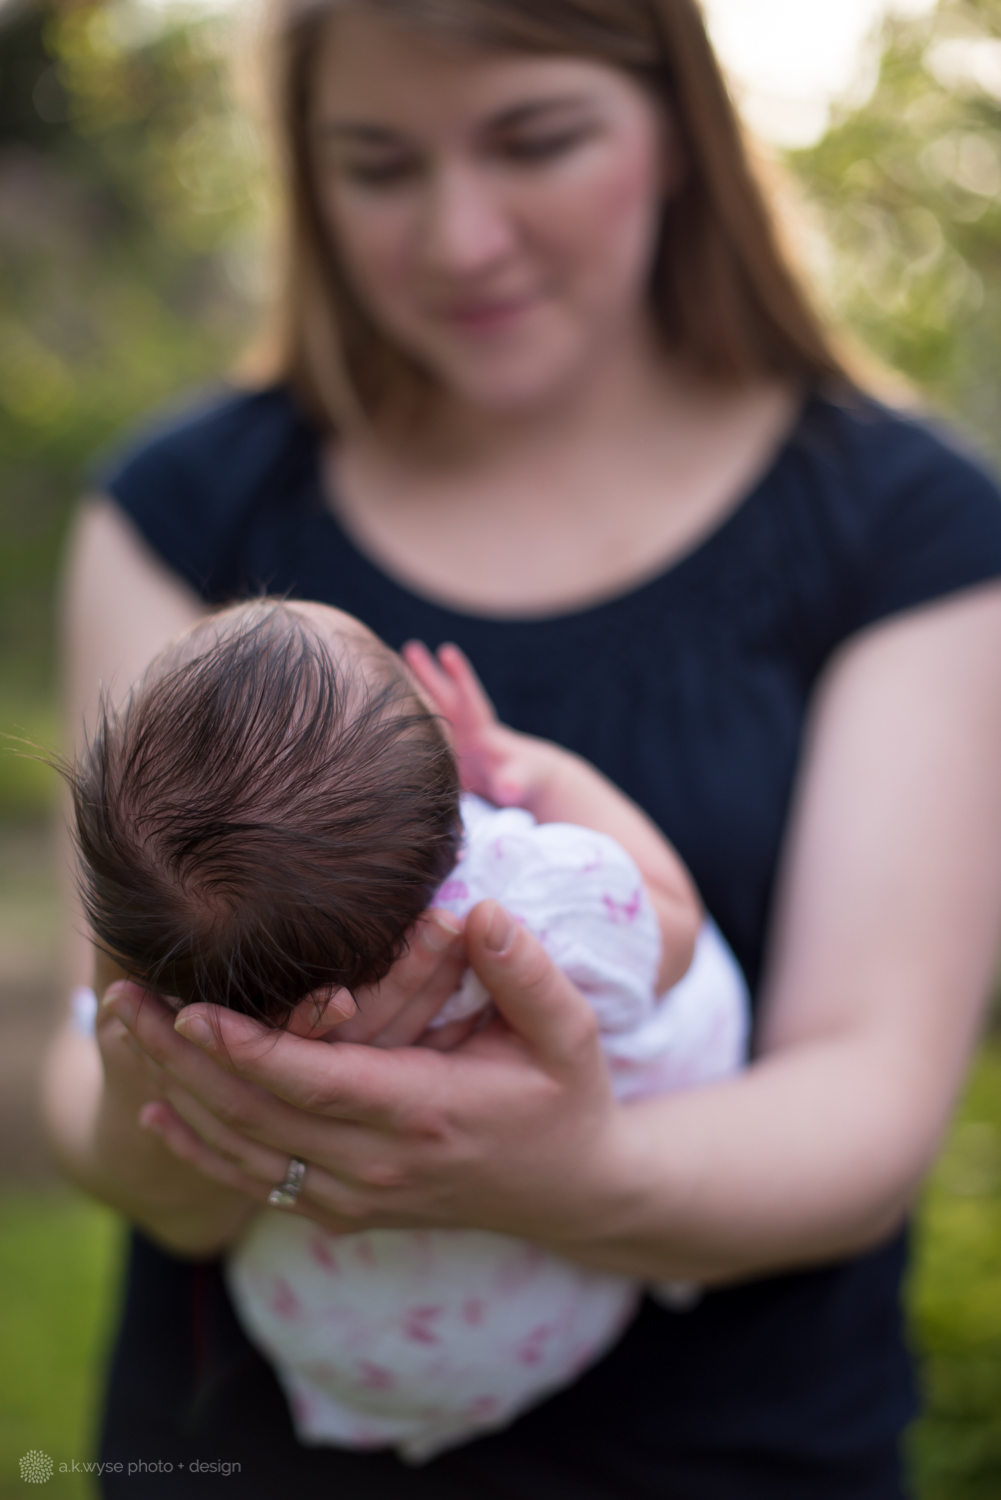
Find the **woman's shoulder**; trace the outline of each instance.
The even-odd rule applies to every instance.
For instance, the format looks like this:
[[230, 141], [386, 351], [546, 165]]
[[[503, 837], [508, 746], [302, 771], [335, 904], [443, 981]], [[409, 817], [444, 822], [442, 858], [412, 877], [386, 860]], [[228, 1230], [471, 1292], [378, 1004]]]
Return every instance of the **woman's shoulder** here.
[[826, 466], [832, 476], [851, 484], [854, 494], [872, 499], [886, 498], [904, 488], [942, 475], [997, 498], [998, 490], [986, 460], [968, 439], [932, 414], [889, 407], [872, 397], [861, 394], [841, 401], [814, 397], [806, 405], [789, 447]]
[[219, 390], [144, 428], [103, 466], [99, 487], [113, 498], [162, 559], [208, 600], [223, 599], [237, 584], [229, 577], [238, 549], [235, 539], [262, 495], [280, 490], [290, 500], [315, 472], [316, 439], [283, 386], [251, 391]]
[[1001, 577], [1001, 492], [984, 459], [961, 436], [933, 419], [891, 409], [870, 398], [843, 403], [814, 399], [808, 405], [786, 453], [785, 480], [776, 487], [781, 493], [791, 482], [814, 521], [829, 558], [839, 558], [852, 582], [851, 628], [860, 628], [885, 616], [959, 589]]

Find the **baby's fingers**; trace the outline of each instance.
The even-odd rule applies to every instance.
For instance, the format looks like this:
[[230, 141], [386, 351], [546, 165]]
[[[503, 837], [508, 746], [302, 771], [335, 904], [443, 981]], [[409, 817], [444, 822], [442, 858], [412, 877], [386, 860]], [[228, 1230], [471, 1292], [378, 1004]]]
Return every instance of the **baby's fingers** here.
[[468, 659], [458, 646], [447, 642], [438, 649], [437, 658], [440, 669], [451, 684], [464, 722], [482, 728], [495, 724], [497, 720], [496, 710]]
[[446, 720], [452, 723], [460, 707], [458, 694], [450, 678], [442, 669], [435, 658], [422, 641], [410, 641], [403, 646], [401, 653], [408, 666], [420, 685]]

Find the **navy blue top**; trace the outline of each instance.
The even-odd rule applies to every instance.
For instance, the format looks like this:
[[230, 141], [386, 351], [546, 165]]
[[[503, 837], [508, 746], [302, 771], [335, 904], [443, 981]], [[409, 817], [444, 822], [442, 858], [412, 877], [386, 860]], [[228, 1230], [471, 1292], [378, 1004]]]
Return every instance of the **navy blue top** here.
[[[590, 760], [648, 811], [678, 849], [756, 990], [774, 882], [811, 694], [832, 653], [850, 636], [888, 615], [1001, 575], [1001, 502], [986, 473], [923, 425], [864, 402], [848, 410], [814, 397], [769, 469], [723, 523], [682, 559], [637, 588], [596, 606], [540, 619], [497, 619], [456, 611], [415, 594], [371, 562], [341, 529], [323, 493], [317, 438], [282, 389], [224, 397], [142, 443], [110, 474], [106, 486], [157, 554], [206, 600], [214, 603], [262, 590], [324, 601], [358, 616], [394, 648], [409, 638], [458, 642], [473, 662], [504, 721], [572, 748]], [[491, 1494], [566, 1496], [879, 1495], [898, 1494], [884, 1462], [912, 1408], [911, 1382], [896, 1302], [903, 1249], [900, 1240], [852, 1262], [711, 1293], [695, 1311], [679, 1316], [648, 1305], [616, 1351], [574, 1386], [499, 1436], [479, 1441], [423, 1470], [422, 1485], [462, 1464], [473, 1486], [478, 1453], [490, 1454]], [[396, 1494], [452, 1494], [418, 1487], [402, 1467]]]

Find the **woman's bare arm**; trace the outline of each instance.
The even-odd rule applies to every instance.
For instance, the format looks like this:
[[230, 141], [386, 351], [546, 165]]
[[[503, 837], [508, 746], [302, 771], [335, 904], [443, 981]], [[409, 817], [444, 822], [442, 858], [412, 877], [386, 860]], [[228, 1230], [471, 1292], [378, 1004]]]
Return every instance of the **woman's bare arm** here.
[[226, 1044], [195, 1042], [202, 1008], [186, 1011], [176, 1032], [165, 1018], [121, 1013], [165, 1075], [165, 1095], [176, 1109], [173, 1145], [211, 1175], [257, 1195], [287, 1153], [311, 1163], [300, 1210], [333, 1225], [471, 1224], [531, 1236], [593, 1265], [652, 1278], [676, 1275], [721, 1279], [834, 1258], [876, 1243], [898, 1224], [932, 1158], [957, 1094], [993, 975], [1001, 897], [1001, 590], [991, 585], [875, 626], [844, 649], [818, 695], [784, 862], [757, 1060], [738, 1080], [663, 1099], [616, 1108], [607, 1088], [590, 1011], [524, 930], [486, 902], [466, 922], [470, 957], [509, 1023], [473, 1038], [450, 1057], [311, 1044], [290, 1036], [267, 1048], [245, 1017], [209, 1017]]
[[[1001, 590], [991, 585], [881, 624], [850, 645], [829, 671], [813, 716], [776, 904], [768, 975], [764, 984], [758, 1063], [739, 1084], [723, 1091], [723, 1108], [713, 1121], [712, 1099], [696, 1094], [663, 1106], [691, 1229], [687, 1253], [710, 1269], [767, 1267], [790, 1259], [821, 1259], [876, 1242], [901, 1220], [938, 1146], [957, 1096], [996, 968], [1001, 893]], [[634, 1128], [633, 1147], [641, 1181], [657, 1172], [656, 1162]], [[737, 1219], [741, 1248], [726, 1252], [715, 1229]]]

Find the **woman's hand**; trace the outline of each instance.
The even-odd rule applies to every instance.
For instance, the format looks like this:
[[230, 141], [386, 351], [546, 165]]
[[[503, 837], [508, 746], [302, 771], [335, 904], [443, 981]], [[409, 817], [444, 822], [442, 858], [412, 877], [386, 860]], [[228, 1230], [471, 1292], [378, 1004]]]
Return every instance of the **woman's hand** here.
[[293, 1035], [392, 1048], [420, 1044], [446, 1051], [464, 1038], [476, 1022], [461, 1021], [429, 1030], [430, 1022], [459, 986], [466, 966], [462, 919], [444, 909], [433, 909], [425, 913], [409, 934], [407, 949], [381, 983], [359, 989], [356, 1000], [345, 990], [321, 991], [305, 998], [296, 1009], [289, 1029]]
[[[215, 1254], [233, 1240], [260, 1205], [260, 1192], [233, 1173], [205, 1172], [197, 1149], [176, 1149], [181, 1120], [166, 1098], [179, 1096], [177, 1083], [124, 1025], [116, 1012], [141, 1016], [143, 1032], [161, 1032], [188, 1051], [189, 1061], [211, 1077], [227, 1078], [214, 1063], [172, 1031], [177, 1009], [121, 978], [122, 971], [102, 955], [98, 957], [96, 988], [108, 991], [98, 1012], [95, 1038], [83, 1037], [72, 1024], [64, 1028], [52, 1049], [46, 1071], [45, 1106], [53, 1152], [68, 1176], [177, 1253], [197, 1256]], [[379, 989], [359, 994], [359, 1008], [344, 991], [326, 996], [319, 1032], [340, 1022], [376, 1046], [404, 1045], [419, 1038], [429, 1019], [452, 993], [466, 964], [458, 921], [448, 912], [428, 915], [420, 923], [409, 948]], [[465, 1022], [430, 1032], [430, 1046], [453, 1046], [469, 1029]], [[317, 1022], [318, 1004], [304, 1001], [293, 1025], [307, 1035]], [[309, 1045], [327, 1054], [332, 1049], [314, 1042]], [[264, 1103], [270, 1098], [262, 1088], [255, 1091]]]
[[599, 1182], [619, 1192], [622, 1174], [612, 1162], [617, 1112], [612, 1099], [591, 1009], [531, 935], [494, 902], [483, 902], [466, 919], [468, 956], [502, 1014], [449, 1055], [409, 1047], [390, 1051], [344, 1044], [326, 1047], [290, 1034], [275, 1036], [242, 1016], [195, 1005], [173, 1020], [158, 1003], [137, 1005], [133, 993], [121, 992], [114, 1007], [157, 1068], [169, 1108], [153, 1106], [143, 1115], [177, 1154], [214, 1179], [265, 1202], [295, 1156], [308, 1163], [298, 1212], [341, 1231], [378, 1227], [462, 1225], [496, 1229], [560, 1243], [588, 1238], [604, 1214]]
[[44, 1077], [45, 1110], [53, 1154], [67, 1176], [177, 1253], [197, 1256], [213, 1253], [236, 1237], [257, 1207], [256, 1200], [237, 1189], [227, 1191], [179, 1159], [156, 1136], [136, 1127], [147, 1109], [163, 1109], [162, 1076], [109, 1007], [99, 1007], [94, 1037], [83, 1035], [73, 1022], [64, 1027], [50, 1050]]

